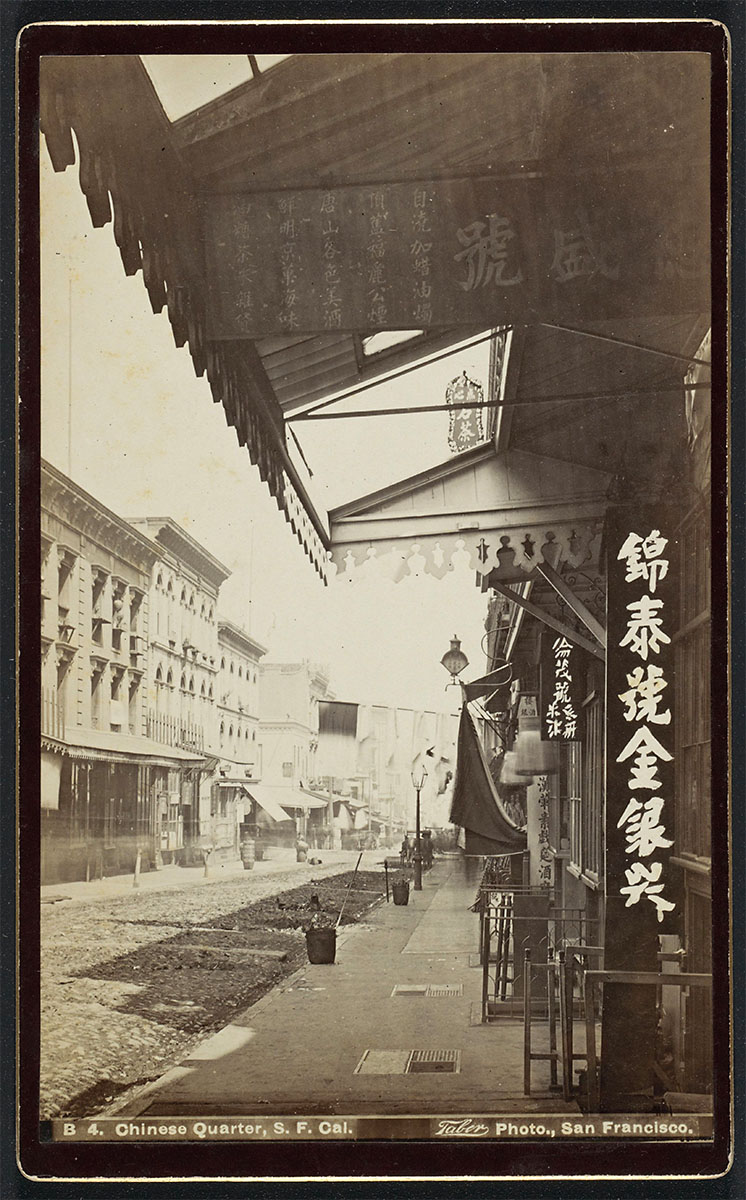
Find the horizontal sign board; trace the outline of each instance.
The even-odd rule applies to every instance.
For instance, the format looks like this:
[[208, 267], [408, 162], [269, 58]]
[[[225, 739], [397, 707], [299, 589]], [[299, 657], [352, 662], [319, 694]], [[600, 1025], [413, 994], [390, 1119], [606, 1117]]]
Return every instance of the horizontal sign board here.
[[516, 322], [597, 320], [619, 316], [701, 311], [709, 307], [708, 214], [689, 204], [685, 182], [644, 171], [608, 172], [566, 177], [528, 176], [505, 180], [471, 179], [402, 182], [338, 188], [201, 196], [201, 204], [210, 305], [211, 337], [228, 338], [350, 330], [425, 329], [482, 323], [486, 326]]

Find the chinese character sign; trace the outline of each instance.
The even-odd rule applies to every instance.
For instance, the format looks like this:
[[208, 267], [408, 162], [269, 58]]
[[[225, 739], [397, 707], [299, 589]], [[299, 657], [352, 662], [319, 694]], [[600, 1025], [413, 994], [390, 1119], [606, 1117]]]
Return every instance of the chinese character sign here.
[[622, 897], [631, 920], [639, 913], [645, 921], [653, 913], [658, 926], [677, 908], [668, 865], [673, 846], [674, 725], [674, 661], [672, 635], [677, 625], [677, 546], [672, 515], [663, 506], [626, 506], [610, 515], [608, 540], [607, 741], [607, 894]]
[[541, 639], [541, 669], [540, 714], [542, 721], [542, 740], [573, 741], [582, 740], [583, 703], [586, 668], [584, 652], [564, 635], [553, 630], [544, 630]]
[[457, 377], [450, 382], [446, 390], [446, 402], [450, 407], [448, 443], [452, 453], [457, 453], [480, 444], [484, 440], [483, 409], [474, 406], [485, 402], [482, 384], [470, 379], [464, 371], [461, 376]]
[[[233, 338], [341, 330], [434, 329], [465, 325], [493, 326], [517, 321], [598, 319], [655, 312], [696, 311], [707, 307], [709, 280], [705, 221], [699, 234], [685, 219], [672, 179], [665, 186], [648, 172], [606, 172], [582, 177], [465, 178], [203, 196], [201, 203], [212, 337]], [[666, 272], [659, 268], [662, 247], [669, 247]]]

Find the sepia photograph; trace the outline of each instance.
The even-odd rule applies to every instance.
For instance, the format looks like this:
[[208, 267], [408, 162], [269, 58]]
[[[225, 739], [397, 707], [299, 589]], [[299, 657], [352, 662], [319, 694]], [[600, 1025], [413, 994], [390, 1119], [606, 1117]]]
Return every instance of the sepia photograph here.
[[21, 656], [27, 658], [21, 884], [39, 946], [27, 976], [22, 1083], [49, 1151], [129, 1161], [170, 1152], [193, 1166], [222, 1147], [245, 1166], [253, 1151], [302, 1164], [303, 1145], [422, 1144], [417, 1175], [427, 1179], [442, 1148], [478, 1148], [496, 1175], [535, 1150], [557, 1175], [570, 1150], [616, 1149], [628, 1172], [663, 1143], [684, 1151], [728, 1140], [728, 773], [726, 680], [724, 555], [727, 403], [723, 201], [712, 182], [725, 171], [727, 58], [728, 34], [717, 22], [684, 22], [630, 51], [603, 46], [492, 21], [471, 50], [452, 49], [447, 23], [421, 44], [328, 26], [304, 42], [298, 21], [183, 29], [137, 27], [28, 26], [19, 41], [27, 123], [37, 144], [25, 190], [28, 318], [20, 343], [39, 375], [20, 397], [25, 559]]

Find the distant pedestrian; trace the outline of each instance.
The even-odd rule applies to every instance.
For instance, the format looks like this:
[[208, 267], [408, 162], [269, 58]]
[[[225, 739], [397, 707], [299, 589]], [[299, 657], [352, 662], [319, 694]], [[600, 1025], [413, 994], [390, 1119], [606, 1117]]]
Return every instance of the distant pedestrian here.
[[422, 855], [424, 868], [427, 870], [431, 869], [433, 864], [433, 847], [431, 830], [424, 830], [422, 836]]
[[401, 859], [401, 865], [402, 867], [410, 861], [411, 855], [411, 847], [408, 836], [406, 833], [401, 845], [400, 853]]

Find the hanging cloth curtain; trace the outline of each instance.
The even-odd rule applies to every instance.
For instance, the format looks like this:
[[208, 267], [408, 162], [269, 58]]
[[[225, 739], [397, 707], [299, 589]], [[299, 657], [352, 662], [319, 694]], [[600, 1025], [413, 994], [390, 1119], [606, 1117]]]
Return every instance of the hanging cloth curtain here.
[[456, 771], [450, 819], [452, 823], [465, 829], [466, 853], [498, 855], [522, 853], [527, 849], [527, 837], [509, 817], [500, 800], [488, 768], [482, 746], [468, 708], [465, 704], [462, 709], [459, 729]]

